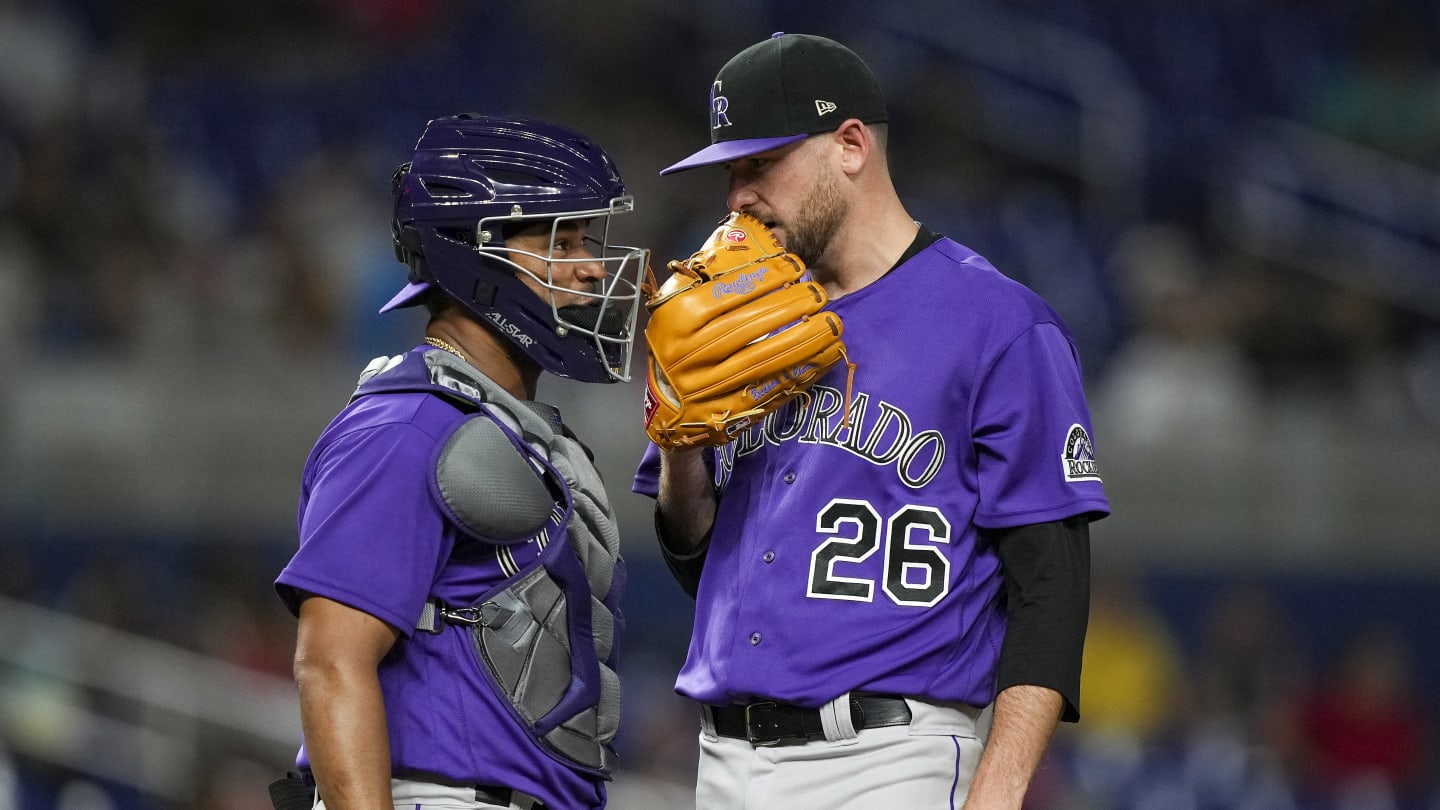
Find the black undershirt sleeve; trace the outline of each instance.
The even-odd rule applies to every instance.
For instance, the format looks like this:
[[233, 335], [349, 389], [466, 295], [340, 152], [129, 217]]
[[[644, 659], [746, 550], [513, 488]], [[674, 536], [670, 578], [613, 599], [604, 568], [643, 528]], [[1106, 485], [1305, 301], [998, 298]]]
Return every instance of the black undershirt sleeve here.
[[1061, 721], [1078, 722], [1081, 664], [1088, 620], [1090, 589], [1090, 546], [1087, 516], [1078, 516], [1063, 520], [987, 532], [997, 548], [1004, 573], [1007, 620], [1007, 630], [1001, 651], [997, 676], [997, 693], [1013, 685], [1038, 685], [1060, 692], [1065, 701]]

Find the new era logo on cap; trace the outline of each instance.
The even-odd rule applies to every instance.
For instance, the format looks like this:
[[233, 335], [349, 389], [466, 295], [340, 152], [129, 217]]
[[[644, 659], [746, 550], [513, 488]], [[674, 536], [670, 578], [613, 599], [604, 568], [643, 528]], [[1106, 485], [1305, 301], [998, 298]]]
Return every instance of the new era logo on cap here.
[[774, 149], [815, 134], [830, 131], [852, 117], [868, 124], [888, 121], [885, 98], [873, 74], [857, 55], [842, 44], [817, 35], [777, 34], [742, 51], [724, 64], [710, 87], [708, 108], [712, 145], [661, 171], [661, 175], [700, 166], [726, 162]]

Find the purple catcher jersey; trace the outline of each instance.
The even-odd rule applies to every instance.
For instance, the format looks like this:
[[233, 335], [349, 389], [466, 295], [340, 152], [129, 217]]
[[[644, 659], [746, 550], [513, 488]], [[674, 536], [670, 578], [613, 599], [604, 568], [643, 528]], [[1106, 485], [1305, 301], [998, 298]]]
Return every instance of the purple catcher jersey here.
[[[540, 749], [517, 723], [508, 704], [494, 694], [475, 662], [468, 632], [425, 633], [414, 629], [428, 597], [434, 596], [451, 605], [465, 605], [536, 560], [542, 548], [536, 540], [510, 545], [489, 544], [467, 536], [443, 515], [430, 491], [441, 442], [466, 415], [446, 400], [428, 393], [379, 393], [355, 399], [323, 432], [304, 467], [299, 514], [300, 548], [276, 580], [277, 592], [297, 616], [301, 591], [320, 595], [369, 613], [401, 632], [401, 638], [379, 667], [394, 773], [429, 774], [455, 782], [506, 785], [540, 798], [552, 807], [602, 807], [603, 784], [566, 766]], [[302, 746], [296, 765], [308, 769], [308, 758]]]
[[[854, 689], [982, 705], [991, 702], [1005, 622], [1002, 606], [1003, 583], [997, 553], [976, 532], [1110, 512], [1091, 444], [1091, 428], [1075, 344], [1061, 318], [1038, 295], [996, 271], [984, 258], [948, 239], [940, 239], [876, 282], [831, 303], [844, 323], [844, 342], [857, 368], [846, 426], [845, 369], [839, 365], [816, 385], [727, 446], [710, 451], [720, 503], [697, 599], [695, 630], [676, 690], [698, 701], [720, 705], [765, 697], [814, 707]], [[635, 477], [634, 491], [655, 496], [659, 454], [652, 444]]]

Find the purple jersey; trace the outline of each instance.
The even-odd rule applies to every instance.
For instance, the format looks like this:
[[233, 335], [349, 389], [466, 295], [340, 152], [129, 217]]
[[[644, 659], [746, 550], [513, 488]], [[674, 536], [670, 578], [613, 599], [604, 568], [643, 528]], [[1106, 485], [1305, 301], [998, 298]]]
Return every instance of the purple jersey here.
[[[996, 667], [1005, 628], [999, 558], [976, 532], [1109, 512], [1090, 441], [1090, 422], [1075, 345], [1063, 321], [1038, 295], [996, 271], [984, 258], [948, 239], [940, 239], [874, 283], [831, 303], [841, 318], [849, 357], [857, 366], [846, 426], [845, 369], [839, 365], [814, 387], [726, 446], [711, 451], [720, 503], [698, 593], [694, 635], [676, 690], [700, 702], [721, 705], [763, 697], [815, 707], [850, 689], [985, 705], [993, 700]], [[656, 495], [658, 452], [651, 445], [635, 478], [634, 491]]]
[[[305, 464], [299, 510], [300, 548], [277, 579], [277, 591], [292, 612], [297, 614], [301, 592], [321, 595], [374, 615], [400, 632], [402, 637], [380, 666], [379, 676], [385, 704], [393, 771], [431, 774], [461, 783], [505, 785], [537, 797], [553, 807], [602, 807], [604, 788], [595, 778], [569, 768], [538, 747], [512, 716], [512, 709], [491, 690], [476, 663], [468, 632], [427, 633], [414, 630], [429, 596], [451, 605], [467, 605], [538, 558], [542, 545], [535, 540], [511, 545], [492, 544], [469, 537], [442, 513], [431, 492], [440, 444], [467, 415], [448, 401], [431, 393], [377, 393], [356, 399], [327, 426]], [[308, 759], [302, 746], [296, 765], [308, 769]]]

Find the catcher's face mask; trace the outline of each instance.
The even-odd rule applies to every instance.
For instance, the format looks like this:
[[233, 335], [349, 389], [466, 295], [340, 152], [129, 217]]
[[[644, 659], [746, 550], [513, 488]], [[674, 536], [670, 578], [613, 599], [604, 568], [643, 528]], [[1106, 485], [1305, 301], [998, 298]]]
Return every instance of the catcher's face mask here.
[[[429, 287], [438, 286], [546, 371], [586, 382], [629, 381], [641, 282], [648, 258], [646, 250], [612, 243], [612, 218], [633, 210], [633, 202], [608, 155], [582, 133], [538, 120], [469, 114], [432, 120], [416, 145], [412, 160], [397, 170], [392, 186], [395, 207], [392, 226], [397, 257], [410, 268], [410, 282], [381, 311], [419, 304]], [[506, 245], [505, 235], [532, 231], [537, 224], [550, 235], [518, 248]], [[564, 239], [577, 228], [587, 237], [579, 250]], [[589, 284], [573, 284], [575, 277], [586, 277]]]
[[[475, 237], [482, 255], [507, 266], [548, 305], [558, 334], [584, 336], [606, 360], [608, 369], [617, 380], [628, 380], [641, 292], [641, 280], [647, 266], [647, 250], [611, 243], [611, 215], [631, 210], [629, 196], [614, 203], [624, 210], [584, 211], [556, 218], [517, 216], [481, 219]], [[500, 233], [512, 233], [508, 238], [498, 239]]]

